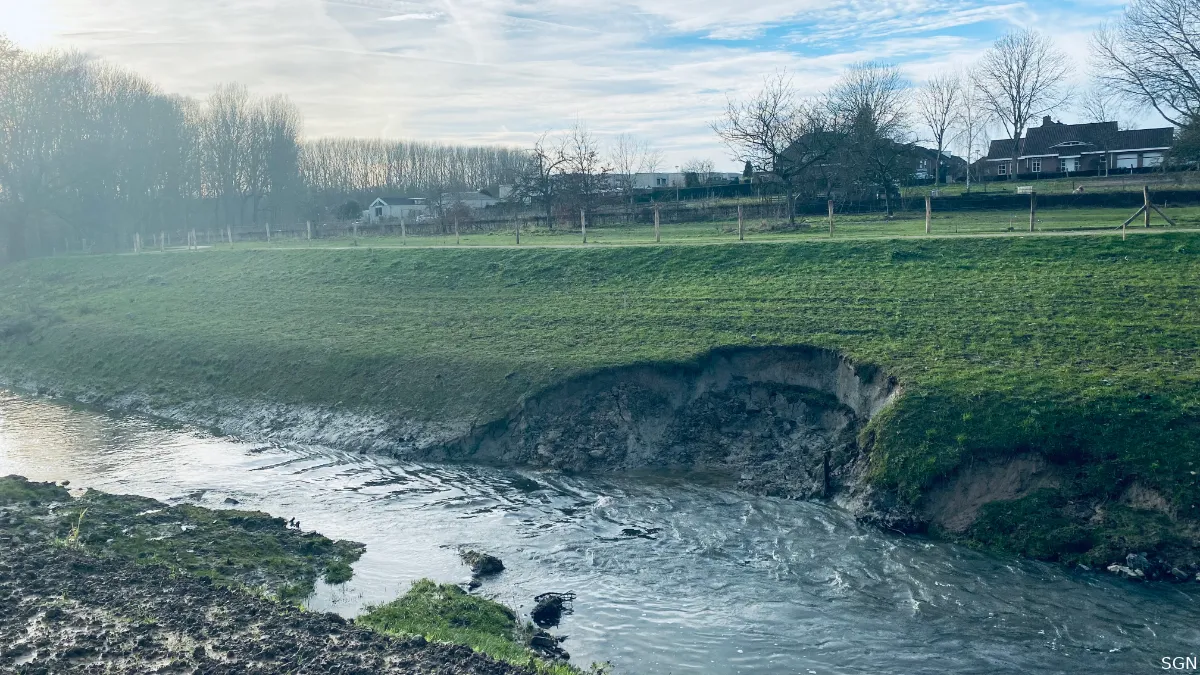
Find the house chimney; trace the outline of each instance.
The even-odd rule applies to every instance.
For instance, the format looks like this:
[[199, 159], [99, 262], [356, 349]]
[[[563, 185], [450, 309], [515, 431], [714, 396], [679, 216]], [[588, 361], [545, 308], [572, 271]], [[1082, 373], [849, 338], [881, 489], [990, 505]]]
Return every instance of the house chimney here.
[[1049, 126], [1055, 123], [1052, 120], [1051, 116], [1047, 115], [1043, 117], [1042, 126]]

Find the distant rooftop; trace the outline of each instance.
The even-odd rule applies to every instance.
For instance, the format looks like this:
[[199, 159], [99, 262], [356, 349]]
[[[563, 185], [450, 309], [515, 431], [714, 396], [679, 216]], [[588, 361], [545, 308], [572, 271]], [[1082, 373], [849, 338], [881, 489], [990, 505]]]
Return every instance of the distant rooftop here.
[[[1065, 124], [1056, 122], [1046, 115], [1040, 127], [1031, 127], [1020, 141], [1020, 157], [1030, 157], [1060, 155], [1171, 147], [1174, 137], [1174, 129], [1170, 127], [1149, 129], [1119, 130], [1117, 122], [1109, 122], [1078, 124]], [[991, 140], [987, 159], [1012, 159], [1013, 139]]]

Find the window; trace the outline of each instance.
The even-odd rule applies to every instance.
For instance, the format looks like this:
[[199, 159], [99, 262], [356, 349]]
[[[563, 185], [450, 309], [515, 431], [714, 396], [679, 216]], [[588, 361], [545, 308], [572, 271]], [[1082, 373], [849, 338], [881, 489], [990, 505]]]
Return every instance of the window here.
[[376, 217], [382, 217], [383, 213], [383, 208], [384, 207], [380, 206], [375, 208], [375, 213]]
[[1117, 154], [1115, 167], [1119, 169], [1127, 169], [1137, 168], [1138, 156], [1136, 153]]
[[1007, 175], [1008, 171], [1007, 172], [1008, 166], [1006, 163], [1001, 163], [997, 165], [997, 175]]
[[1143, 161], [1142, 163], [1143, 167], [1157, 167], [1162, 165], [1163, 161], [1163, 154], [1160, 152], [1148, 152], [1143, 154]]
[[1079, 170], [1079, 158], [1066, 158], [1061, 160], [1061, 172], [1074, 172]]
[[1031, 162], [1031, 168], [1032, 172], [1037, 173], [1041, 171], [1041, 159], [1032, 159]]

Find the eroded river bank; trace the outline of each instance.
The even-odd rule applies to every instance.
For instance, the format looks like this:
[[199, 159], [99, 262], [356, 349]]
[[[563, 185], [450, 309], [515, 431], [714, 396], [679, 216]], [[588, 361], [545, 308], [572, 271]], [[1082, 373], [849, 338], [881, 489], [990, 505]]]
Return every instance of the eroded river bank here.
[[390, 601], [423, 576], [450, 582], [468, 580], [456, 547], [477, 544], [505, 560], [506, 570], [479, 590], [526, 612], [534, 596], [545, 591], [574, 591], [574, 612], [560, 626], [575, 663], [611, 660], [620, 672], [981, 672], [1140, 672], [1160, 668], [1160, 657], [1200, 652], [1200, 586], [1136, 584], [1050, 565], [989, 556], [947, 544], [892, 535], [857, 524], [849, 514], [818, 504], [746, 495], [722, 485], [705, 485], [651, 476], [610, 479], [490, 468], [411, 463], [311, 446], [281, 446], [239, 441], [132, 417], [115, 417], [7, 394], [0, 396], [0, 472], [183, 503], [263, 510], [336, 538], [367, 544], [352, 581], [338, 588], [319, 583], [307, 606], [354, 617], [368, 604]]

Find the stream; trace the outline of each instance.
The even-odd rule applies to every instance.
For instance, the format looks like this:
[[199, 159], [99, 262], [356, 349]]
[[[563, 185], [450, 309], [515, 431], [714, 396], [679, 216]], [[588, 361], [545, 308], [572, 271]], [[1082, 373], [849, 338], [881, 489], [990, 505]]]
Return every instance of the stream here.
[[443, 582], [466, 582], [470, 574], [458, 559], [457, 546], [471, 545], [501, 557], [507, 570], [477, 591], [528, 612], [534, 595], [548, 591], [574, 591], [578, 598], [558, 629], [575, 664], [611, 660], [618, 673], [1131, 673], [1162, 670], [1161, 657], [1200, 653], [1200, 585], [1138, 584], [1052, 565], [982, 554], [959, 546], [892, 534], [859, 525], [848, 514], [827, 505], [748, 496], [722, 485], [660, 476], [566, 476], [551, 472], [414, 463], [320, 447], [249, 442], [134, 416], [115, 416], [0, 391], [0, 472], [176, 502], [186, 500], [212, 508], [254, 509], [300, 520], [304, 529], [367, 544], [352, 581], [336, 588], [321, 584], [305, 605], [353, 617], [369, 604], [390, 601], [423, 576]]

